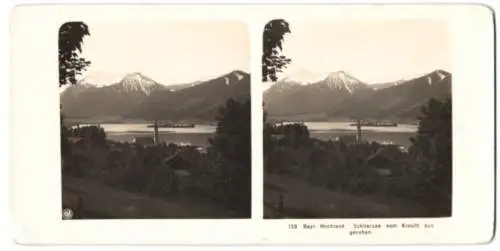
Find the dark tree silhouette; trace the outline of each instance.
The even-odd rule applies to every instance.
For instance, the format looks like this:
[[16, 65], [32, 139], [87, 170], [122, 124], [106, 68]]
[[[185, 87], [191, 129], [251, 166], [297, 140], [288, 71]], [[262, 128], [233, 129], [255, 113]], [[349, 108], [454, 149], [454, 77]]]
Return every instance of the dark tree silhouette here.
[[235, 162], [243, 166], [249, 166], [250, 162], [250, 141], [251, 143], [250, 130], [251, 123], [250, 119], [251, 115], [250, 101], [248, 101], [241, 103], [231, 98], [227, 100], [225, 107], [219, 108], [219, 115], [217, 118], [217, 126], [215, 135], [210, 142], [214, 150], [221, 156], [227, 159]]
[[272, 124], [268, 123], [267, 119], [268, 115], [266, 111], [264, 111], [263, 114], [263, 140], [264, 166], [266, 170], [270, 170], [273, 166], [273, 162], [276, 158], [275, 147], [275, 143], [272, 136], [275, 130], [274, 126]]
[[274, 130], [274, 129], [273, 125], [267, 122], [268, 113], [265, 111], [263, 113], [263, 137], [264, 149], [264, 153], [268, 152], [272, 152], [272, 146], [273, 148], [272, 139], [272, 134]]
[[418, 179], [417, 181], [418, 195], [429, 207], [433, 214], [443, 216], [447, 216], [451, 215], [452, 181], [452, 104], [451, 97], [443, 101], [439, 101], [435, 99], [431, 99], [426, 106], [421, 109], [422, 115], [419, 119], [419, 124], [416, 138], [412, 138], [412, 145], [409, 152], [414, 156], [415, 169]]
[[[82, 50], [83, 37], [89, 35], [90, 35], [88, 27], [84, 22], [68, 22], [61, 25], [59, 30], [58, 45], [59, 75], [59, 87], [68, 84], [76, 84], [76, 76], [81, 74], [90, 64], [90, 61], [85, 60], [80, 54]], [[61, 143], [61, 153], [64, 159], [69, 150], [68, 136], [69, 130], [64, 126], [63, 122], [64, 116], [60, 105], [60, 110]]]
[[90, 35], [88, 27], [84, 22], [67, 22], [62, 25], [59, 30], [59, 48], [58, 52], [59, 56], [59, 87], [68, 84], [76, 84], [76, 76], [80, 74], [92, 63], [81, 56], [83, 39], [84, 36]]
[[251, 123], [251, 108], [250, 101], [242, 102], [236, 101], [230, 97], [227, 101], [224, 107], [220, 108], [219, 113], [216, 131], [213, 138], [210, 139], [211, 151], [216, 157], [218, 163], [220, 163], [221, 174], [219, 182], [219, 186], [222, 191], [224, 199], [237, 210], [241, 212], [242, 216], [250, 217], [251, 203]]
[[291, 59], [287, 58], [281, 54], [282, 47], [284, 39], [284, 35], [291, 32], [289, 25], [285, 20], [281, 19], [276, 19], [268, 22], [264, 28], [263, 37], [263, 45], [262, 68], [262, 81], [266, 82], [269, 81], [273, 81], [273, 82], [277, 80], [277, 73], [281, 72], [291, 61]]
[[64, 117], [63, 113], [60, 113], [60, 121], [61, 139], [61, 154], [63, 158], [68, 154], [70, 150], [70, 146], [68, 141], [68, 137], [70, 133], [70, 131], [65, 126], [63, 123], [64, 119]]
[[278, 126], [274, 128], [275, 132], [284, 136], [287, 142], [289, 142], [292, 146], [297, 147], [304, 144], [308, 142], [310, 138], [310, 134], [308, 129], [306, 125], [295, 123], [294, 124], [290, 124]]
[[94, 126], [83, 126], [85, 127], [76, 128], [72, 130], [72, 135], [81, 137], [85, 140], [90, 143], [94, 146], [106, 146], [107, 141], [106, 138], [106, 134], [103, 128], [102, 127]]

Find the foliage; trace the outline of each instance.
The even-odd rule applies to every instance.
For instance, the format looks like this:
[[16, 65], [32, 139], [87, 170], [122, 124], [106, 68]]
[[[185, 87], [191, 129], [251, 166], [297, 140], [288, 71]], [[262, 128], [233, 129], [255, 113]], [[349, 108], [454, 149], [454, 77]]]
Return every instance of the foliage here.
[[222, 193], [222, 199], [244, 215], [249, 217], [251, 208], [251, 116], [251, 109], [250, 100], [243, 102], [238, 102], [231, 98], [227, 100], [225, 107], [220, 107], [216, 131], [213, 138], [210, 139], [210, 147], [209, 151], [214, 155], [220, 171], [219, 181], [217, 185]]
[[452, 100], [449, 98], [443, 101], [432, 99], [421, 109], [422, 115], [419, 119], [419, 124], [416, 138], [412, 138], [412, 145], [410, 152], [414, 159], [415, 166], [414, 171], [417, 176], [417, 183], [418, 195], [431, 209], [435, 214], [451, 215], [452, 175]]
[[81, 56], [83, 40], [84, 36], [90, 35], [88, 27], [84, 22], [67, 22], [62, 25], [59, 30], [59, 48], [58, 52], [59, 56], [59, 87], [68, 84], [76, 84], [76, 76], [81, 74], [91, 63]]
[[230, 97], [227, 101], [225, 106], [220, 108], [218, 117], [216, 118], [217, 124], [215, 135], [210, 141], [211, 147], [221, 156], [242, 166], [249, 166], [250, 164], [251, 134], [250, 136], [251, 128], [251, 113], [250, 101], [242, 102], [236, 101]]
[[274, 130], [274, 126], [268, 123], [267, 122], [267, 113], [268, 112], [264, 111], [263, 116], [263, 120], [264, 124], [263, 125], [263, 140], [264, 154], [271, 153], [273, 150], [273, 143], [272, 134]]
[[[409, 151], [403, 151], [396, 145], [382, 145], [374, 142], [370, 143], [345, 144], [341, 142], [325, 141], [313, 138], [299, 144], [290, 144], [289, 138], [293, 135], [297, 138], [308, 138], [307, 127], [302, 128], [299, 124], [274, 127], [268, 124], [264, 126], [264, 143], [265, 171], [290, 176], [318, 186], [357, 196], [367, 196], [377, 198], [380, 202], [400, 208], [402, 215], [435, 217], [451, 215], [451, 99], [443, 101], [431, 100], [422, 110], [418, 132]], [[390, 169], [391, 173], [389, 177], [382, 176], [374, 170], [380, 165], [366, 160], [376, 153], [381, 154], [381, 158], [389, 161], [389, 165], [383, 164], [385, 168]], [[412, 203], [411, 207], [407, 208], [400, 203]], [[282, 134], [282, 138], [272, 137], [278, 133]]]
[[88, 142], [94, 146], [106, 146], [107, 142], [106, 138], [106, 134], [103, 128], [99, 126], [86, 126], [82, 127], [79, 127], [72, 129], [71, 134], [72, 136], [76, 136], [81, 137], [87, 142]]
[[[196, 147], [160, 144], [153, 146], [146, 146], [108, 141], [104, 130], [97, 126], [78, 127], [69, 131], [70, 136], [82, 137], [82, 139], [68, 141], [71, 146], [66, 165], [70, 168], [62, 174], [91, 179], [135, 193], [172, 200], [179, 198], [192, 199], [213, 199], [238, 213], [240, 217], [250, 217], [251, 199], [250, 116], [250, 101], [240, 102], [230, 99], [220, 110], [217, 129], [210, 141], [210, 147], [208, 153], [199, 152]], [[187, 169], [191, 175], [184, 177], [177, 176], [174, 170]], [[176, 154], [174, 158], [169, 158], [168, 164], [164, 161], [172, 156]]]
[[295, 123], [294, 124], [290, 124], [282, 125], [275, 127], [274, 128], [274, 133], [284, 136], [284, 140], [290, 144], [295, 147], [297, 147], [308, 143], [310, 138], [310, 134], [306, 125]]
[[[143, 147], [139, 145], [107, 141], [105, 131], [97, 126], [78, 127], [71, 130], [69, 135], [83, 137], [78, 141], [70, 140], [71, 149], [66, 164], [70, 168], [62, 175], [70, 175], [92, 179], [135, 193], [161, 198], [175, 199], [181, 196], [215, 199], [227, 207], [239, 213], [240, 217], [250, 217], [251, 198], [250, 117], [250, 101], [240, 102], [231, 99], [221, 108], [216, 131], [210, 142], [210, 147], [208, 153], [201, 153], [194, 147], [178, 146], [174, 144]], [[186, 178], [182, 177], [177, 177], [174, 170], [187, 168], [191, 175]], [[167, 158], [174, 155], [187, 161], [175, 161], [171, 158], [168, 164], [163, 161]]]
[[[83, 36], [90, 35], [88, 27], [84, 22], [67, 22], [62, 25], [59, 30], [58, 52], [59, 68], [59, 85], [60, 87], [66, 84], [76, 84], [76, 76], [78, 75], [90, 65], [90, 61], [88, 61], [79, 55], [82, 51]], [[66, 158], [69, 151], [69, 145], [67, 137], [68, 137], [70, 133], [69, 129], [64, 126], [64, 117], [62, 111], [62, 107], [60, 107], [61, 111], [60, 112], [61, 146], [61, 155], [64, 160]]]
[[61, 143], [61, 154], [63, 158], [67, 155], [70, 150], [69, 148], [70, 146], [68, 141], [68, 137], [70, 133], [69, 129], [64, 125], [64, 115], [61, 111], [60, 113], [60, 125]]
[[268, 22], [264, 28], [263, 37], [263, 47], [262, 66], [262, 70], [263, 82], [272, 81], [277, 81], [277, 73], [281, 72], [292, 60], [280, 54], [283, 46], [284, 35], [291, 32], [288, 24], [285, 20], [281, 19], [276, 19]]

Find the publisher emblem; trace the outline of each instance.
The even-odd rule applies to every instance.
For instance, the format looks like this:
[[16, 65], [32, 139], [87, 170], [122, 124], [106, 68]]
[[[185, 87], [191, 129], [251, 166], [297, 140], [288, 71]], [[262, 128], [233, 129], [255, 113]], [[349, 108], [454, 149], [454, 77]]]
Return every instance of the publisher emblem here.
[[71, 209], [67, 208], [65, 208], [64, 210], [63, 208], [62, 216], [63, 214], [63, 219], [72, 219], [74, 214], [73, 215], [73, 211]]

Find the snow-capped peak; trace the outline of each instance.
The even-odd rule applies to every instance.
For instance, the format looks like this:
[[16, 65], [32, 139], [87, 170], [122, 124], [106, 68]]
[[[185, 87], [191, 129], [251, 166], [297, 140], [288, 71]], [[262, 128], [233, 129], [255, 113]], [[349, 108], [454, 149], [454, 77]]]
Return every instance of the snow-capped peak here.
[[296, 85], [308, 85], [325, 84], [333, 90], [346, 90], [352, 94], [354, 90], [364, 83], [353, 77], [344, 71], [339, 71], [327, 73], [320, 73], [312, 72], [305, 70], [301, 70], [287, 76], [274, 85], [277, 88], [287, 88]]
[[343, 71], [339, 71], [331, 73], [322, 81], [326, 84], [331, 88], [333, 89], [340, 90], [345, 89], [352, 94], [356, 85], [358, 85], [362, 83], [361, 81], [351, 76], [345, 72]]
[[239, 70], [235, 70], [231, 72], [219, 77], [223, 79], [225, 84], [227, 85], [231, 85], [231, 84], [240, 82], [240, 81], [246, 77], [247, 73], [244, 72]]
[[120, 82], [120, 83], [125, 90], [126, 91], [141, 91], [145, 93], [146, 95], [150, 95], [151, 91], [152, 88], [158, 84], [153, 80], [152, 79], [141, 74], [142, 73], [135, 73], [129, 74], [124, 77]]
[[235, 70], [225, 76], [230, 80], [234, 79], [236, 83], [237, 82], [238, 82], [246, 77], [245, 76], [246, 73], [239, 70]]
[[450, 76], [450, 73], [447, 72], [443, 70], [436, 70], [433, 72], [435, 76], [436, 75], [439, 79], [438, 81], [440, 81], [444, 79], [449, 76]]
[[436, 72], [438, 76], [440, 79], [441, 80], [442, 80], [447, 76], [441, 72], [438, 71]]
[[432, 85], [432, 78], [429, 76], [426, 77], [426, 78], [429, 85]]
[[234, 74], [237, 78], [238, 82], [239, 81], [245, 77], [241, 74], [237, 72], [234, 72]]

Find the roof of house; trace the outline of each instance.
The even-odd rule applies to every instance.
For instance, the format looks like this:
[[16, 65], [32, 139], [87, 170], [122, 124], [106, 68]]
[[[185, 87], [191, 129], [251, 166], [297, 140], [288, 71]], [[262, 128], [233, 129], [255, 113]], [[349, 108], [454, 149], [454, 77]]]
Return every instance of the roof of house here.
[[285, 137], [285, 135], [281, 134], [272, 134], [271, 136], [272, 138], [280, 140], [281, 139]]
[[180, 170], [174, 170], [175, 175], [180, 177], [184, 177], [192, 175], [191, 174], [188, 170], [182, 169], [178, 169]]
[[164, 159], [163, 160], [162, 162], [165, 163], [167, 163], [177, 156], [179, 155], [180, 151], [181, 150], [178, 150], [172, 154], [168, 156]]
[[178, 170], [187, 168], [191, 163], [185, 156], [182, 156], [183, 151], [181, 150], [177, 150], [176, 152], [167, 157], [163, 159], [162, 163], [167, 165], [171, 165], [173, 169], [177, 169]]
[[380, 148], [373, 154], [365, 159], [366, 163], [373, 165], [377, 167], [387, 167], [387, 165], [390, 165], [394, 163], [394, 160], [393, 160], [387, 156], [386, 157], [385, 150], [382, 148]]
[[376, 171], [378, 175], [383, 176], [390, 176], [392, 174], [391, 170], [382, 168], [376, 168], [375, 171]]

